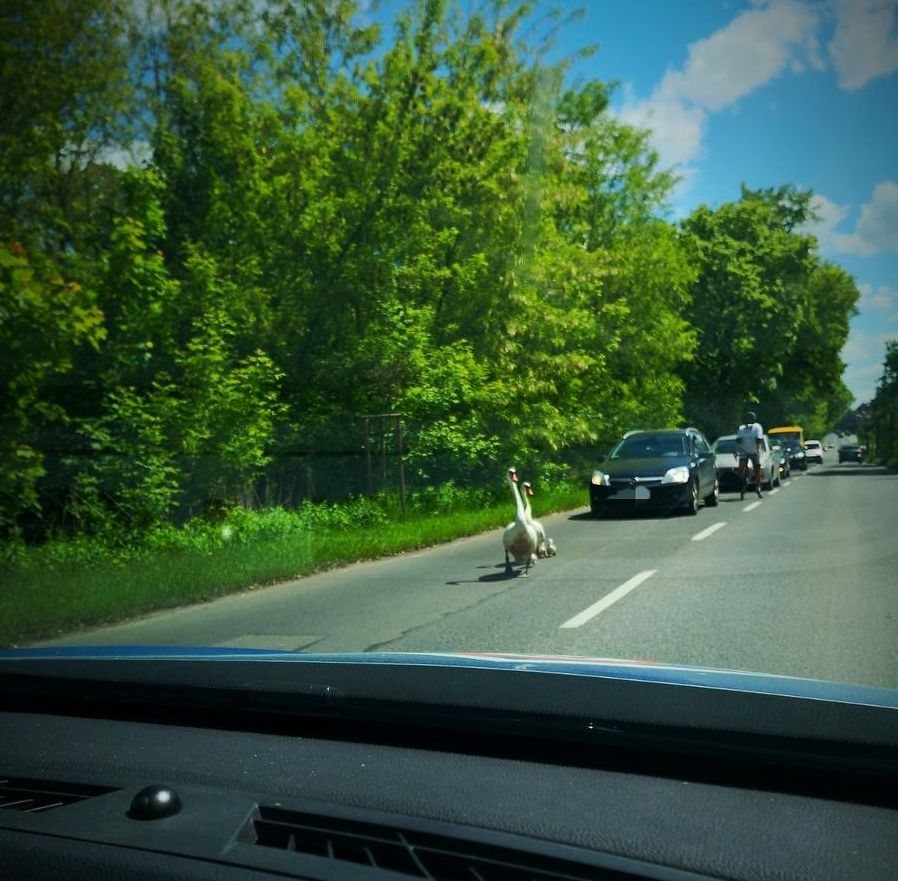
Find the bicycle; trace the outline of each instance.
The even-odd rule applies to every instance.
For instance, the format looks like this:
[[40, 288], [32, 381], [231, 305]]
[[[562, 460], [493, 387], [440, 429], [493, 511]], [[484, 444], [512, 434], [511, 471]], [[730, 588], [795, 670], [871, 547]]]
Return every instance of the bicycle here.
[[760, 478], [758, 474], [756, 474], [753, 460], [749, 457], [739, 458], [739, 464], [746, 463], [742, 474], [742, 478], [740, 490], [740, 500], [744, 500], [746, 492], [750, 484], [750, 474], [755, 478], [756, 484], [755, 488], [758, 499], [762, 498]]

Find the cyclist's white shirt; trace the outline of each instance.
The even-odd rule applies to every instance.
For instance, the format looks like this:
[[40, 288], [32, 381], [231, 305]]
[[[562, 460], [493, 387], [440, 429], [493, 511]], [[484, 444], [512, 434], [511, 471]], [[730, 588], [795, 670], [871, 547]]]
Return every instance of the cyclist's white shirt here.
[[757, 443], [763, 436], [763, 431], [762, 426], [756, 422], [749, 424], [744, 424], [740, 425], [737, 433], [737, 446], [738, 450], [741, 455], [756, 455], [758, 450]]

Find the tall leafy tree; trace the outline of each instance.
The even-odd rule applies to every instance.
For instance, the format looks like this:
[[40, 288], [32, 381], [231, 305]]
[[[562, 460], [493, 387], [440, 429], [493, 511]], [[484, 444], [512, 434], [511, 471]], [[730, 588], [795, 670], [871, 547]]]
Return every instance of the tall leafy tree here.
[[688, 418], [715, 435], [734, 429], [746, 407], [777, 389], [786, 360], [795, 347], [797, 330], [806, 320], [805, 290], [816, 264], [814, 238], [796, 230], [807, 217], [810, 195], [789, 187], [757, 192], [744, 189], [741, 200], [713, 209], [701, 205], [683, 222], [683, 238], [698, 272], [687, 315], [697, 334], [695, 358], [681, 371], [686, 383], [685, 407]]
[[886, 344], [883, 372], [879, 380], [875, 395], [862, 419], [862, 434], [874, 457], [893, 468], [898, 467], [898, 340], [890, 340]]

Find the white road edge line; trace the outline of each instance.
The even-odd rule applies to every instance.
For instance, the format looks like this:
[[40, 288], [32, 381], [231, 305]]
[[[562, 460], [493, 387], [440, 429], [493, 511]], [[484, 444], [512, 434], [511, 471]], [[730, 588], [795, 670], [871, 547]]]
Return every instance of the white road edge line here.
[[779, 488], [774, 488], [770, 490], [767, 493], [768, 496], [771, 496], [779, 492]]
[[727, 525], [726, 521], [713, 524], [690, 538], [693, 541], [701, 541]]
[[762, 500], [758, 500], [750, 504], [743, 508], [743, 512], [749, 512], [755, 509], [762, 504]]
[[604, 597], [581, 612], [560, 625], [560, 629], [568, 629], [580, 627], [622, 598], [657, 572], [657, 569], [643, 571], [637, 574], [612, 591]]
[[792, 481], [793, 480], [789, 479], [787, 480], [782, 482], [781, 487], [782, 489], [791, 485]]

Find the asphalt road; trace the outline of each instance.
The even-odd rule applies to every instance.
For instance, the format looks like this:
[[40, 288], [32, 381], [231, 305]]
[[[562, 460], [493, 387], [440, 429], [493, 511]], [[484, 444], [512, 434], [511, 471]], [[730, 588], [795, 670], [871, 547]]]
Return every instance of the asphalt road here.
[[837, 464], [834, 451], [824, 464], [796, 477], [758, 503], [754, 497], [723, 493], [719, 507], [701, 509], [697, 516], [620, 516], [596, 521], [584, 510], [542, 518], [559, 548], [559, 556], [538, 562], [527, 577], [504, 575], [500, 531], [389, 559], [353, 566], [112, 627], [90, 631], [45, 644], [140, 644], [209, 645], [319, 651], [483, 651], [624, 658], [774, 673], [898, 688], [898, 476], [873, 465]]

